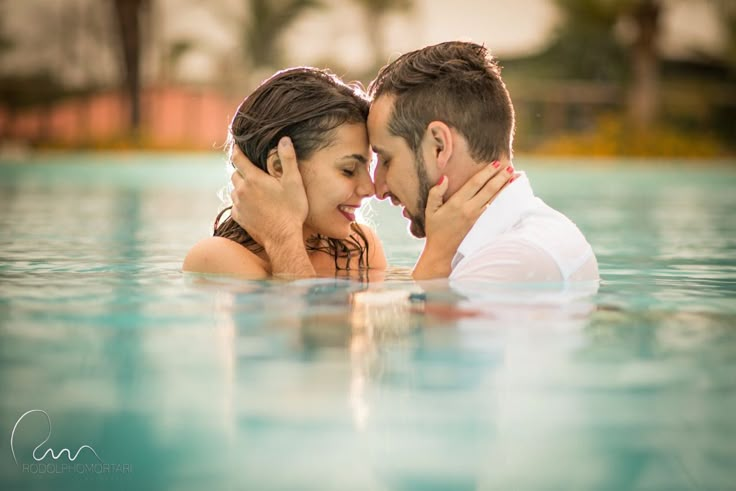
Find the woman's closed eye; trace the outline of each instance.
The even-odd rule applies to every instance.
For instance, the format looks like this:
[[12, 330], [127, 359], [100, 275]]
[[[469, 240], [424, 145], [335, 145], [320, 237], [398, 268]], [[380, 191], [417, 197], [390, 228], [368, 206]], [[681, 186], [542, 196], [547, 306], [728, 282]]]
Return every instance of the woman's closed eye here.
[[361, 167], [365, 168], [366, 172], [368, 172], [369, 163], [365, 157], [359, 154], [353, 154], [340, 159], [338, 170], [345, 176], [351, 178], [359, 175]]
[[357, 164], [353, 164], [345, 166], [341, 167], [341, 172], [346, 176], [348, 177], [352, 177], [356, 175], [357, 169]]

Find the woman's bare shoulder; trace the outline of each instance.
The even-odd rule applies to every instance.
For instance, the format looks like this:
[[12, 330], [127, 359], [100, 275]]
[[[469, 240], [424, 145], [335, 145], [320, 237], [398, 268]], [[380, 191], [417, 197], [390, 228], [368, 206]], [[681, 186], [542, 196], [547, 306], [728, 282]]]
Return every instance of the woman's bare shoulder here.
[[200, 241], [191, 248], [184, 260], [182, 268], [184, 272], [190, 272], [229, 275], [251, 279], [262, 279], [270, 276], [270, 268], [266, 261], [262, 259], [242, 245], [223, 237], [208, 237]]
[[381, 240], [373, 229], [367, 225], [355, 223], [365, 237], [367, 243], [369, 254], [368, 260], [371, 269], [386, 269], [387, 265], [385, 254]]

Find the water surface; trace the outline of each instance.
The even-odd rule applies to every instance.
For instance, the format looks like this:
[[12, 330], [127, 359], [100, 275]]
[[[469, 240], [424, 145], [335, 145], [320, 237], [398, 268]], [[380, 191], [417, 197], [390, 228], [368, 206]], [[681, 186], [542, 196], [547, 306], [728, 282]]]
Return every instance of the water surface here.
[[[376, 225], [393, 268], [386, 283], [320, 279], [288, 283], [199, 279], [180, 273], [181, 259], [192, 244], [208, 234], [219, 205], [217, 190], [227, 181], [218, 155], [94, 155], [39, 156], [32, 161], [0, 164], [0, 389], [0, 481], [3, 489], [224, 489], [407, 490], [411, 489], [618, 490], [736, 489], [736, 294], [736, 168], [733, 163], [613, 162], [588, 166], [587, 162], [517, 159], [516, 166], [527, 171], [537, 195], [575, 220], [596, 249], [603, 280], [598, 294], [541, 287], [523, 289], [493, 285], [419, 287], [406, 276], [423, 243], [408, 237], [401, 213], [382, 202], [373, 202], [365, 217]], [[51, 420], [51, 435], [35, 454], [90, 445], [107, 467], [85, 448], [73, 463], [65, 456], [34, 460], [33, 450], [50, 433], [45, 415], [32, 409], [44, 410]]]

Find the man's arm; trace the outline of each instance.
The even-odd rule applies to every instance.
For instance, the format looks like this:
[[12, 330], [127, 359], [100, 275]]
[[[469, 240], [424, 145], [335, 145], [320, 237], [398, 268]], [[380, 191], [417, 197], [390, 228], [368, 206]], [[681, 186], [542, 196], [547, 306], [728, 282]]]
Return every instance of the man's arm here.
[[317, 275], [309, 258], [302, 238], [292, 235], [281, 240], [277, 240], [264, 244], [264, 248], [271, 262], [272, 275], [286, 277], [312, 277]]
[[231, 178], [234, 188], [231, 194], [233, 205], [231, 212], [232, 219], [248, 232], [254, 240], [263, 246], [271, 263], [271, 268], [273, 276], [302, 277], [317, 276], [308, 255], [303, 240], [303, 224], [308, 212], [308, 205], [292, 142], [287, 136], [280, 140], [277, 151], [281, 166], [281, 176], [272, 176], [252, 164], [236, 145], [233, 146], [232, 161], [237, 170]]

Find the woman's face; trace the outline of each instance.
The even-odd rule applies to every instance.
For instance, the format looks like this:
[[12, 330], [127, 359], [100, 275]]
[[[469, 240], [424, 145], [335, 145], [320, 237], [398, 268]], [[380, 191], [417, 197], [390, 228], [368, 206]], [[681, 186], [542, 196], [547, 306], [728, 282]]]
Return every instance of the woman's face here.
[[374, 187], [369, 172], [371, 156], [365, 123], [351, 123], [340, 126], [335, 130], [331, 145], [316, 152], [308, 160], [300, 161], [299, 165], [309, 205], [309, 209], [305, 224], [305, 237], [317, 233], [328, 237], [340, 239], [348, 237], [351, 232], [350, 224], [355, 220], [355, 214], [363, 199], [371, 197], [374, 193]]

